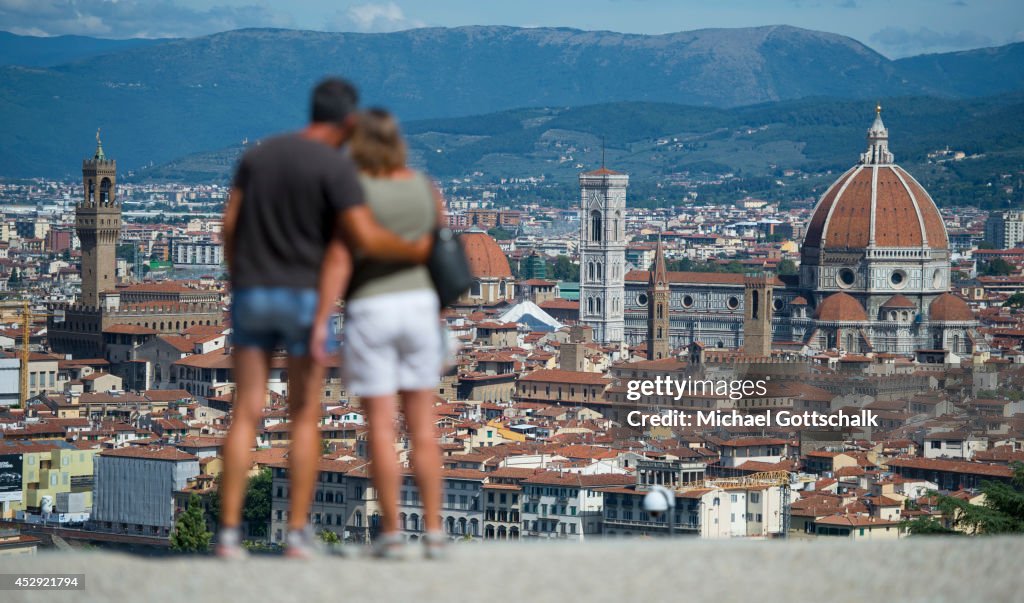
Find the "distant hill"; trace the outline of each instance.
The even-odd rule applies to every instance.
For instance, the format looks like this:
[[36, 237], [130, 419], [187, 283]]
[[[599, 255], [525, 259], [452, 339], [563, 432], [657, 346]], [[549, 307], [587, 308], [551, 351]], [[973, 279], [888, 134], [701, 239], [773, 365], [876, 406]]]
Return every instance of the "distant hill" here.
[[937, 91], [959, 96], [985, 96], [1024, 89], [1024, 42], [999, 47], [940, 54], [930, 54], [895, 60], [896, 68], [907, 77], [915, 81], [926, 82]]
[[49, 67], [79, 60], [93, 56], [164, 43], [168, 39], [109, 39], [69, 35], [48, 37], [22, 36], [0, 30], [0, 65], [18, 65], [32, 67]]
[[[441, 179], [473, 177], [475, 181], [495, 181], [500, 178], [543, 176], [548, 180], [573, 186], [579, 172], [600, 165], [603, 138], [607, 164], [631, 174], [631, 183], [640, 190], [683, 178], [693, 179], [725, 173], [740, 174], [745, 193], [785, 199], [814, 194], [822, 179], [792, 181], [779, 188], [775, 182], [787, 169], [809, 174], [842, 171], [855, 163], [865, 146], [866, 131], [874, 117], [874, 102], [805, 99], [726, 109], [706, 108], [664, 103], [626, 102], [567, 108], [520, 109], [479, 116], [414, 121], [404, 124], [413, 163]], [[977, 187], [980, 182], [1019, 172], [1024, 164], [1024, 92], [981, 99], [938, 99], [927, 96], [881, 100], [895, 158], [931, 187], [940, 204], [985, 202], [991, 187]], [[138, 173], [140, 179], [226, 182], [243, 147], [237, 144], [217, 151], [194, 154]], [[948, 164], [929, 164], [927, 154], [946, 147], [980, 157]]]
[[[308, 88], [325, 73], [342, 73], [359, 84], [366, 102], [388, 105], [404, 120], [474, 115], [528, 106], [567, 107], [626, 101], [639, 101], [722, 108], [811, 97], [870, 99], [916, 95], [948, 97], [977, 95], [974, 89], [1011, 88], [1024, 71], [1024, 62], [1012, 61], [1013, 54], [959, 53], [950, 65], [970, 62], [971, 85], [959, 84], [954, 67], [944, 68], [942, 54], [921, 63], [893, 62], [851, 38], [785, 26], [740, 29], [712, 29], [653, 36], [547, 28], [475, 27], [422, 29], [382, 34], [333, 33], [281, 30], [240, 30], [192, 39], [165, 41], [50, 67], [0, 66], [0, 174], [24, 176], [76, 176], [80, 159], [90, 152], [94, 128], [102, 127], [107, 148], [124, 170], [164, 162], [195, 152], [219, 148], [299, 125], [305, 118]], [[936, 70], [947, 75], [938, 79], [924, 76]]]

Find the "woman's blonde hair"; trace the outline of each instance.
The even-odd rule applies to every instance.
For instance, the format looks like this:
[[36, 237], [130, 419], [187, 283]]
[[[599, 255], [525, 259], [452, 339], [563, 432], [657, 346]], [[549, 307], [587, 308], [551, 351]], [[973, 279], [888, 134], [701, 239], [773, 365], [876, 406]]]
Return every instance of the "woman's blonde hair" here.
[[396, 119], [388, 111], [378, 108], [370, 108], [358, 114], [352, 138], [349, 145], [351, 156], [362, 171], [377, 176], [389, 174], [406, 166], [407, 150]]

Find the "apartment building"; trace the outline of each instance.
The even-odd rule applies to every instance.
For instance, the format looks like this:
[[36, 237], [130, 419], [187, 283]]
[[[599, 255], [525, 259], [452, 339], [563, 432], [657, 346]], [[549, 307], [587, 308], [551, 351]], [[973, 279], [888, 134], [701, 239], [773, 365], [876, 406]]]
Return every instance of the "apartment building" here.
[[604, 511], [604, 488], [631, 485], [636, 479], [630, 474], [603, 474], [587, 475], [557, 471], [545, 471], [523, 480], [522, 538], [528, 538], [584, 541], [587, 536], [601, 534]]

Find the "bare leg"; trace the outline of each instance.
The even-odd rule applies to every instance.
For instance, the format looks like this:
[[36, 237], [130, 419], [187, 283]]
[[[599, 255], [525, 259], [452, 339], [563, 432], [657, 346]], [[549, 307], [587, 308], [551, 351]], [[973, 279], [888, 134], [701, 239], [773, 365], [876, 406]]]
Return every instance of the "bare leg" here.
[[386, 534], [398, 532], [397, 509], [400, 478], [395, 449], [395, 428], [396, 404], [394, 395], [361, 397], [362, 405], [369, 424], [369, 446], [372, 463], [372, 479], [381, 513], [381, 525], [382, 533]]
[[300, 530], [305, 527], [312, 502], [314, 486], [316, 481], [321, 450], [319, 423], [322, 413], [319, 397], [324, 375], [324, 368], [313, 362], [310, 356], [289, 358], [289, 383], [288, 398], [291, 427], [291, 443], [289, 455], [289, 468], [291, 492], [288, 525], [289, 530]]
[[415, 478], [424, 509], [424, 527], [427, 532], [438, 532], [442, 530], [441, 519], [442, 475], [441, 470], [442, 460], [435, 427], [435, 418], [434, 403], [435, 393], [432, 389], [402, 392], [402, 405], [412, 444], [412, 456]]
[[230, 428], [223, 449], [224, 465], [220, 488], [221, 500], [221, 525], [228, 528], [238, 528], [241, 523], [241, 516], [247, 481], [247, 474], [251, 467], [251, 452], [255, 442], [256, 425], [265, 402], [269, 365], [269, 354], [258, 348], [236, 348], [234, 352], [236, 388]]

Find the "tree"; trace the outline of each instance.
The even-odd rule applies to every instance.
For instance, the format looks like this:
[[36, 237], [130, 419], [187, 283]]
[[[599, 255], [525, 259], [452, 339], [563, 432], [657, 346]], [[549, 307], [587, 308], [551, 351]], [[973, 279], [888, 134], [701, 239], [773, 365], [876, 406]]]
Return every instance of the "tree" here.
[[1018, 292], [1009, 297], [1002, 305], [1003, 307], [1016, 308], [1018, 309], [1024, 307], [1024, 293]]
[[264, 469], [249, 480], [243, 512], [243, 519], [247, 523], [249, 534], [258, 537], [265, 537], [268, 532], [268, 526], [271, 515], [272, 477], [271, 469]]
[[1015, 266], [1004, 259], [1000, 258], [995, 258], [985, 264], [982, 270], [982, 274], [985, 276], [1008, 276], [1014, 274], [1016, 270]]
[[330, 546], [340, 544], [341, 540], [339, 536], [336, 532], [329, 530], [322, 530], [318, 535], [322, 542]]
[[923, 516], [910, 520], [905, 520], [901, 523], [901, 527], [908, 533], [915, 535], [959, 535], [960, 533], [952, 529], [945, 527], [940, 521], [933, 517], [927, 516]]
[[197, 553], [206, 552], [209, 548], [212, 536], [206, 527], [206, 523], [199, 497], [194, 494], [190, 496], [186, 511], [180, 515], [175, 524], [170, 540], [172, 549], [179, 552], [190, 553]]
[[116, 248], [116, 258], [129, 262], [133, 262], [137, 251], [134, 244], [129, 243], [127, 244], [119, 244]]
[[798, 268], [796, 264], [793, 260], [787, 258], [781, 261], [778, 266], [778, 275], [794, 275], [798, 274]]
[[497, 240], [510, 240], [515, 238], [515, 233], [501, 227], [496, 227], [487, 231], [490, 236]]
[[568, 256], [560, 255], [554, 261], [550, 272], [553, 279], [568, 282], [579, 282], [579, 265], [572, 262]]
[[[248, 481], [243, 511], [243, 519], [246, 523], [249, 535], [257, 537], [264, 537], [268, 534], [267, 530], [271, 514], [272, 474], [269, 469], [265, 469]], [[218, 476], [215, 489], [208, 494], [208, 505], [207, 514], [213, 524], [218, 524], [220, 520], [220, 477]]]
[[[938, 508], [948, 517], [952, 519], [953, 527], [972, 533], [987, 534], [1024, 533], [1024, 463], [1017, 462], [1012, 464], [1013, 476], [1010, 484], [990, 481], [983, 482], [980, 489], [985, 496], [984, 504], [975, 505], [965, 500], [945, 495], [939, 497]], [[938, 532], [926, 531], [934, 526], [920, 524], [924, 531], [916, 533], [913, 526], [908, 526], [914, 534]]]

